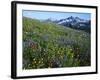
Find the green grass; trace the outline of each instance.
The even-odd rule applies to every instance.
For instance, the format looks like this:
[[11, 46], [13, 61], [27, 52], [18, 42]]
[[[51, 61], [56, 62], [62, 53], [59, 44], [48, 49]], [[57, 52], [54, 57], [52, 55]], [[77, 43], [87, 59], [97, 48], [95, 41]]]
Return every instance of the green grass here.
[[45, 68], [49, 68], [66, 67], [73, 67], [86, 66], [90, 66], [91, 61], [90, 48], [90, 34], [80, 30], [77, 30], [62, 26], [53, 23], [47, 22], [45, 22], [34, 19], [23, 17], [23, 69], [32, 69]]

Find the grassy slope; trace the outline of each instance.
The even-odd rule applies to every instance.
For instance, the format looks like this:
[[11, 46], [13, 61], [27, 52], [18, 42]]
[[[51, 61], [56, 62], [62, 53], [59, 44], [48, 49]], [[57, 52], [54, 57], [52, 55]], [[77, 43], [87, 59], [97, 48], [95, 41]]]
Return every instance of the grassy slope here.
[[57, 25], [58, 24], [42, 22], [38, 20], [27, 18], [24, 17], [23, 20], [23, 44], [25, 43], [25, 45], [23, 45], [23, 67], [25, 69], [43, 68], [47, 68], [50, 67], [54, 68], [55, 67], [66, 67], [85, 66], [89, 66], [90, 64], [90, 34], [87, 33], [82, 31], [76, 30], [69, 28]]

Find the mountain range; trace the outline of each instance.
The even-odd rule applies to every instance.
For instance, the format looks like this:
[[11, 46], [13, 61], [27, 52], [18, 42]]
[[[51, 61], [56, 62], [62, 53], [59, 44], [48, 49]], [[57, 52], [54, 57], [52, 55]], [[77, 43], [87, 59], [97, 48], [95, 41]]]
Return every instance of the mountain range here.
[[83, 30], [90, 33], [91, 25], [91, 20], [88, 20], [82, 19], [78, 17], [75, 17], [71, 16], [63, 19], [58, 20], [50, 18], [45, 21], [50, 22], [52, 22], [57, 24], [60, 25], [67, 27], [73, 28], [74, 29]]

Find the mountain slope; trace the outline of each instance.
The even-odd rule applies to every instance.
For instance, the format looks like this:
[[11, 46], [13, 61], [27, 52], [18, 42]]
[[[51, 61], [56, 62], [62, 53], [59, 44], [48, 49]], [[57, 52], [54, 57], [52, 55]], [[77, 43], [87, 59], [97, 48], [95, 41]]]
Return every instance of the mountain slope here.
[[56, 24], [51, 22], [44, 22], [34, 19], [23, 17], [23, 69], [27, 69], [42, 68], [48, 68], [63, 67], [67, 67], [84, 66], [90, 66], [90, 34], [80, 30], [77, 30], [66, 27], [59, 25]]

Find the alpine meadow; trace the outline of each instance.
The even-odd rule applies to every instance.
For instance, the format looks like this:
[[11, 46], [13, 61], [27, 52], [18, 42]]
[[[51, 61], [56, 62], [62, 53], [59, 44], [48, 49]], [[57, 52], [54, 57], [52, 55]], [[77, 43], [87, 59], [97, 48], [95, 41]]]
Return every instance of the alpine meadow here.
[[[58, 18], [54, 19], [52, 19], [54, 15], [49, 15], [50, 16], [44, 19], [42, 19], [26, 16], [24, 16], [24, 10], [23, 12], [23, 18], [22, 16], [23, 21], [22, 25], [23, 25], [23, 45], [23, 69], [33, 69], [50, 68], [55, 68], [72, 67], [78, 67], [91, 66], [91, 20], [89, 19], [83, 19], [79, 16], [76, 15], [80, 15], [81, 14], [74, 15], [71, 14], [71, 17], [70, 15], [59, 19]], [[59, 11], [58, 13], [54, 13], [56, 14], [60, 14]], [[67, 11], [66, 13], [63, 14], [67, 14]], [[85, 13], [82, 14], [83, 16]], [[26, 11], [29, 12], [31, 11]], [[46, 13], [45, 11], [44, 13]], [[53, 14], [53, 12], [51, 13]], [[42, 12], [41, 14], [43, 14]], [[39, 15], [38, 17], [40, 17]]]

